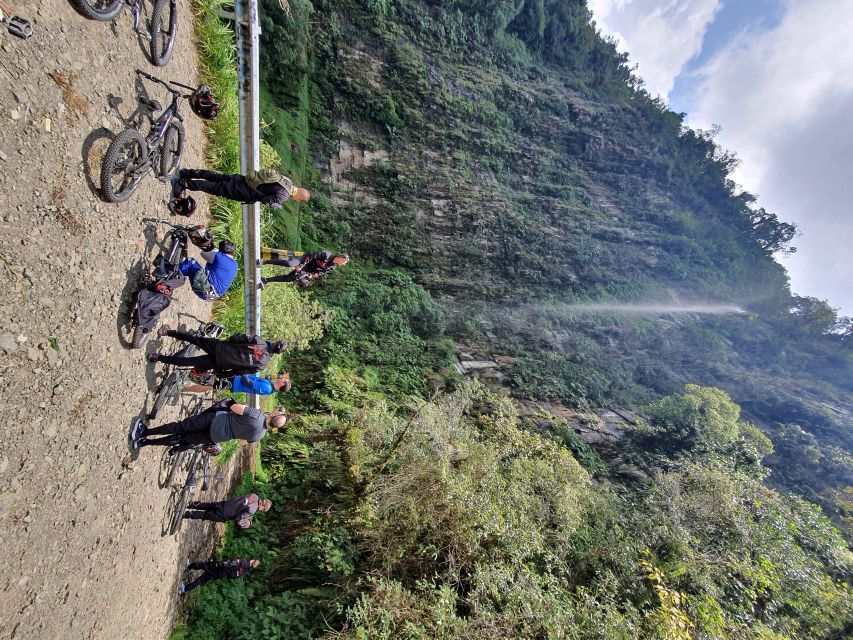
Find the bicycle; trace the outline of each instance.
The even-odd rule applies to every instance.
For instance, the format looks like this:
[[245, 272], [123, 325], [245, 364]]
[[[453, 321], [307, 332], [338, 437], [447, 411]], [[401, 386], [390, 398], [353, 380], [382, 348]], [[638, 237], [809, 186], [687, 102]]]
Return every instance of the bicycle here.
[[[149, 419], [154, 419], [165, 404], [171, 399], [176, 398], [193, 372], [193, 368], [179, 368], [175, 366], [168, 365], [169, 371], [158, 391], [149, 414]], [[194, 335], [217, 339], [223, 332], [225, 327], [216, 323], [199, 321], [200, 325]], [[193, 344], [187, 344], [175, 354], [181, 356], [193, 356], [199, 351]]]
[[[201, 477], [201, 491], [206, 491], [209, 487], [209, 482], [212, 477], [211, 470], [212, 462], [212, 456], [221, 451], [221, 445], [198, 445], [187, 451], [181, 451], [175, 454], [175, 460], [165, 485], [169, 485], [178, 470], [187, 470], [187, 478], [179, 489], [173, 485], [173, 490], [177, 490], [180, 494], [177, 498], [170, 528], [170, 534], [174, 535], [180, 530], [188, 504], [195, 493], [199, 476]], [[192, 452], [189, 456], [185, 454]]]
[[148, 32], [143, 32], [139, 27], [140, 19], [145, 11], [144, 6], [144, 0], [71, 0], [73, 5], [84, 17], [94, 20], [108, 22], [114, 20], [127, 4], [132, 11], [133, 29], [139, 36], [150, 41], [150, 50], [151, 62], [156, 66], [165, 66], [170, 60], [177, 31], [177, 13], [176, 0], [155, 0], [148, 24]]
[[[117, 203], [129, 200], [143, 178], [149, 171], [153, 171], [156, 177], [163, 182], [169, 181], [178, 169], [183, 151], [185, 133], [181, 115], [177, 109], [182, 98], [190, 99], [197, 90], [175, 81], [166, 82], [138, 69], [137, 74], [166, 88], [172, 95], [171, 104], [155, 119], [152, 115], [163, 108], [159, 102], [139, 95], [138, 101], [151, 111], [151, 126], [147, 137], [135, 128], [126, 129], [117, 135], [107, 149], [101, 169], [100, 183], [102, 195], [106, 201]], [[187, 89], [193, 93], [187, 94], [174, 88]]]
[[182, 286], [186, 279], [177, 267], [187, 253], [188, 240], [203, 250], [210, 250], [213, 246], [213, 237], [206, 228], [200, 225], [192, 226], [178, 225], [163, 219], [144, 217], [140, 220], [145, 223], [162, 224], [172, 227], [163, 243], [167, 248], [154, 259], [151, 273], [147, 275], [137, 295], [136, 302], [130, 314], [130, 324], [133, 329], [131, 348], [142, 348], [157, 324], [160, 314], [170, 305], [173, 289]]

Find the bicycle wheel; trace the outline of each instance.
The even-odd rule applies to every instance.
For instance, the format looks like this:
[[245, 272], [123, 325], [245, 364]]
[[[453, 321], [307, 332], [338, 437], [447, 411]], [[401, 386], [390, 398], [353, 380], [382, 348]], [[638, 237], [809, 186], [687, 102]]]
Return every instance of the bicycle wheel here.
[[108, 22], [114, 19], [123, 8], [123, 0], [71, 0], [72, 4], [76, 10], [88, 19]]
[[200, 472], [202, 480], [201, 487], [201, 491], [207, 491], [209, 487], [209, 482], [211, 475], [210, 471], [211, 467], [211, 456], [204, 451], [201, 456], [199, 473]]
[[152, 63], [157, 66], [164, 66], [170, 61], [177, 29], [177, 15], [174, 0], [157, 0], [154, 5], [150, 24], [151, 46], [151, 55]]
[[170, 485], [175, 478], [175, 474], [181, 466], [181, 462], [183, 462], [184, 452], [180, 451], [177, 453], [169, 453], [169, 448], [165, 447], [163, 453], [160, 457], [160, 469], [157, 475], [157, 483], [161, 489]]
[[132, 349], [139, 349], [143, 347], [147, 341], [151, 334], [151, 331], [146, 332], [142, 330], [139, 326], [135, 326], [134, 329], [131, 346]]
[[101, 191], [105, 200], [116, 203], [128, 200], [138, 185], [142, 175], [136, 173], [148, 156], [147, 144], [141, 133], [134, 129], [126, 129], [117, 136], [111, 143], [106, 153], [101, 169]]
[[176, 387], [180, 381], [180, 372], [177, 370], [173, 370], [168, 375], [159, 389], [153, 405], [149, 414], [149, 419], [154, 419], [165, 404], [173, 395]]
[[174, 119], [168, 126], [165, 132], [160, 150], [160, 177], [164, 179], [170, 179], [178, 169], [182, 155], [184, 140], [184, 128], [180, 120]]
[[192, 492], [193, 494], [194, 487], [185, 486], [181, 491], [181, 495], [177, 502], [170, 532], [174, 536], [180, 529], [183, 521], [183, 517], [190, 499]]

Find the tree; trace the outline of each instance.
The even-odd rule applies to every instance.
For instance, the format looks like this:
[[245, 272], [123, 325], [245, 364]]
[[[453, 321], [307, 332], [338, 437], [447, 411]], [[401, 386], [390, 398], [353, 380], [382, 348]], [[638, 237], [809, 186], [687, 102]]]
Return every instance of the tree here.
[[838, 321], [837, 310], [831, 307], [828, 301], [810, 297], [793, 296], [793, 305], [790, 310], [799, 330], [809, 335], [821, 335], [830, 333], [837, 325]]
[[749, 211], [749, 218], [752, 228], [752, 235], [762, 248], [772, 253], [780, 252], [784, 255], [789, 255], [796, 252], [796, 248], [789, 245], [798, 232], [794, 224], [783, 222], [779, 220], [776, 214], [768, 212], [763, 208]]

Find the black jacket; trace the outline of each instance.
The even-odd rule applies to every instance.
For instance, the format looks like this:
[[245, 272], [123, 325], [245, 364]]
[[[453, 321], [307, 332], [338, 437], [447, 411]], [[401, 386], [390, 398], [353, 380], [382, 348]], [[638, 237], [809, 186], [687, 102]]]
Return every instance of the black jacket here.
[[250, 568], [248, 559], [237, 559], [204, 562], [204, 571], [209, 574], [217, 578], [229, 578], [234, 579], [244, 577], [248, 572]]
[[241, 375], [261, 371], [267, 366], [270, 358], [267, 342], [260, 336], [249, 336], [241, 333], [233, 335], [226, 340], [218, 342], [212, 355], [214, 359], [217, 371], [240, 371], [236, 375]]
[[229, 520], [234, 519], [240, 528], [247, 528], [249, 525], [248, 521], [257, 511], [259, 504], [259, 499], [257, 495], [253, 493], [247, 495], [235, 498], [222, 502], [222, 515]]

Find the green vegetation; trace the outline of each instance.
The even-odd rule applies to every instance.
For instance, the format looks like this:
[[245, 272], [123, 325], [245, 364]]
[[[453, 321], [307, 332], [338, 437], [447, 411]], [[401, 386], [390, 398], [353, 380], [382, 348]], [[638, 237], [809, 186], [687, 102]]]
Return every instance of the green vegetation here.
[[[244, 486], [274, 500], [275, 508], [248, 531], [229, 531], [222, 554], [261, 557], [262, 569], [250, 584], [216, 583], [193, 595], [190, 619], [175, 635], [188, 638], [673, 638], [841, 639], [853, 632], [853, 558], [843, 536], [813, 500], [851, 537], [853, 449], [848, 428], [853, 384], [852, 324], [823, 301], [793, 295], [773, 253], [789, 251], [794, 229], [738, 191], [729, 176], [737, 160], [646, 93], [614, 46], [596, 34], [583, 0], [430, 0], [289, 0], [289, 14], [275, 0], [262, 1], [263, 130], [267, 159], [313, 191], [312, 201], [266, 221], [266, 242], [283, 248], [348, 250], [354, 259], [307, 291], [275, 285], [264, 292], [266, 330], [278, 332], [297, 346], [282, 361], [296, 382], [287, 409], [298, 414], [285, 434], [264, 441], [261, 475]], [[613, 447], [587, 443], [571, 421], [540, 412], [519, 417], [519, 400], [563, 410], [617, 405], [641, 416]], [[581, 303], [672, 303], [684, 301], [740, 304], [749, 312], [735, 317], [582, 311]], [[460, 379], [451, 367], [454, 351], [499, 362], [500, 372], [483, 383]], [[242, 294], [234, 292], [219, 311], [229, 327], [241, 327]]]

